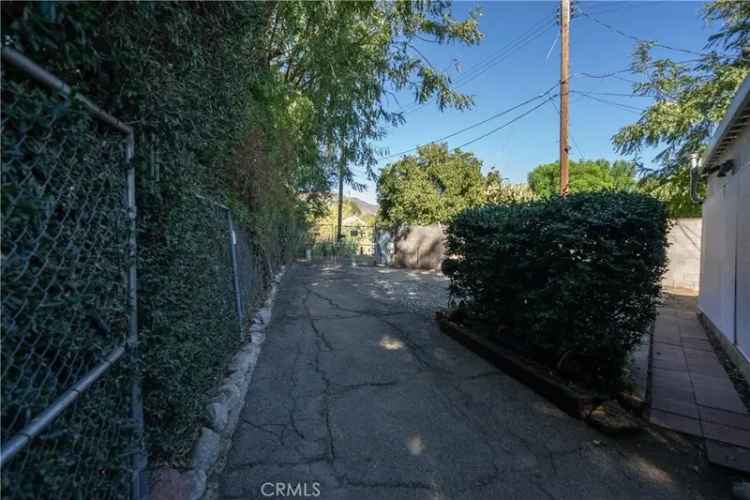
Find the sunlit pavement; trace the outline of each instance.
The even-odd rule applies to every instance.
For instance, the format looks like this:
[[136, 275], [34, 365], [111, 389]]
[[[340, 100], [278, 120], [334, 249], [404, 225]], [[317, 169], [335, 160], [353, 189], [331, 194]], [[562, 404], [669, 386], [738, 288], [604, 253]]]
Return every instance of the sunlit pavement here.
[[273, 318], [219, 486], [222, 498], [275, 498], [313, 496], [324, 499], [488, 499], [729, 498], [730, 485], [727, 473], [706, 464], [695, 441], [666, 431], [648, 429], [635, 439], [614, 440], [569, 417], [551, 404], [440, 333], [430, 314], [447, 303], [447, 279], [435, 273], [339, 265], [296, 265], [287, 272], [278, 297]]

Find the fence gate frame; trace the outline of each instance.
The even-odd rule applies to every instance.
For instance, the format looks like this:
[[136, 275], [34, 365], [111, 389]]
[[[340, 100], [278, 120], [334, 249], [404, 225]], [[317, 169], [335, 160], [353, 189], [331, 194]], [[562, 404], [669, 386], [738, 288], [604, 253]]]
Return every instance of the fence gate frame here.
[[242, 306], [241, 289], [239, 279], [239, 274], [237, 252], [237, 237], [231, 213], [231, 209], [227, 206], [200, 194], [195, 193], [196, 197], [212, 205], [225, 211], [227, 217], [229, 244], [232, 267], [233, 285], [235, 297], [235, 304], [239, 325], [240, 339], [244, 339], [244, 314]]
[[[65, 391], [44, 410], [33, 418], [0, 448], [0, 466], [3, 466], [22, 450], [93, 384], [103, 377], [110, 367], [125, 355], [137, 355], [138, 343], [137, 251], [136, 228], [137, 213], [134, 157], [135, 153], [134, 130], [97, 106], [86, 97], [78, 93], [73, 93], [70, 86], [13, 48], [6, 46], [1, 49], [2, 61], [12, 65], [26, 75], [64, 98], [77, 100], [97, 119], [125, 135], [124, 159], [127, 166], [126, 191], [123, 195], [128, 221], [128, 237], [127, 252], [128, 258], [127, 281], [127, 337], [124, 345], [117, 347], [97, 365]], [[143, 406], [139, 371], [136, 362], [131, 391], [131, 404], [130, 413], [136, 427], [137, 450], [133, 458], [133, 470], [131, 482], [131, 499], [136, 500], [148, 499], [149, 494], [145, 474], [147, 459], [143, 436], [144, 431]]]

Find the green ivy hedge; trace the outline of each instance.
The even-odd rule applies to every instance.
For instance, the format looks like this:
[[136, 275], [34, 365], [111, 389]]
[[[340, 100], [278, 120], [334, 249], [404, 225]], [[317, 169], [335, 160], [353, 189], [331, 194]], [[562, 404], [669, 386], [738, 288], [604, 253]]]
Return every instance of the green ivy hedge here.
[[[146, 435], [150, 466], [166, 463], [186, 466], [193, 441], [201, 426], [208, 391], [223, 379], [226, 362], [239, 344], [227, 245], [226, 213], [218, 213], [194, 195], [202, 194], [232, 207], [236, 225], [249, 235], [248, 247], [252, 250], [254, 299], [268, 284], [273, 269], [295, 255], [306, 228], [295, 194], [285, 187], [291, 173], [282, 170], [283, 162], [258, 162], [257, 172], [276, 175], [258, 200], [241, 199], [236, 188], [244, 179], [230, 176], [227, 172], [244, 140], [258, 136], [254, 128], [274, 129], [274, 103], [263, 102], [263, 94], [253, 90], [267, 77], [268, 65], [259, 59], [265, 48], [271, 5], [254, 2], [197, 3], [193, 2], [93, 3], [77, 2], [5, 2], [2, 7], [3, 42], [13, 46], [135, 129], [138, 220], [138, 271], [139, 325]], [[3, 68], [4, 100], [7, 80], [24, 83], [19, 92], [44, 92], [12, 67]], [[96, 134], [87, 137], [68, 129], [59, 130], [74, 151], [78, 144], [99, 139]], [[261, 136], [257, 147], [277, 159], [281, 145]], [[80, 171], [100, 169], [101, 157], [90, 155], [81, 159]], [[60, 449], [59, 454], [71, 462], [78, 458], [74, 449]], [[94, 439], [98, 433], [83, 431], [82, 439]], [[89, 339], [90, 331], [81, 330], [81, 339]], [[258, 184], [259, 175], [246, 181]]]
[[668, 222], [665, 204], [647, 195], [619, 192], [577, 193], [539, 201], [501, 205], [491, 205], [464, 211], [453, 220], [448, 229], [448, 253], [459, 257], [445, 268], [451, 277], [451, 292], [474, 313], [490, 321], [505, 325], [515, 341], [551, 364], [573, 358], [583, 361], [589, 380], [602, 388], [619, 385], [627, 358], [654, 319], [662, 275], [665, 270]]

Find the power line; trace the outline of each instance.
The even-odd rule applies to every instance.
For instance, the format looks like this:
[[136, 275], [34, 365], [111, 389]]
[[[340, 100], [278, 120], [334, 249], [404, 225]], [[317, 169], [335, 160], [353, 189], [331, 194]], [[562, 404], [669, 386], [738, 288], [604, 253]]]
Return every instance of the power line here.
[[[464, 85], [473, 81], [490, 69], [506, 59], [523, 46], [538, 38], [555, 25], [552, 20], [554, 16], [548, 15], [531, 25], [527, 30], [514, 40], [499, 49], [492, 55], [483, 61], [481, 61], [471, 67], [457, 79], [453, 86], [458, 87]], [[408, 114], [426, 106], [429, 102], [423, 102], [415, 105], [402, 111], [404, 114]]]
[[620, 97], [637, 98], [653, 98], [649, 95], [644, 95], [628, 93], [608, 92], [585, 91], [589, 94], [608, 96]]
[[547, 15], [532, 25], [523, 33], [513, 41], [507, 44], [485, 60], [474, 65], [470, 68], [457, 80], [456, 84], [465, 83], [465, 80], [472, 77], [472, 73], [482, 69], [488, 65], [498, 62], [498, 58], [502, 58], [510, 50], [515, 49], [522, 45], [531, 41], [554, 25], [554, 15]]
[[544, 101], [523, 113], [517, 116], [505, 123], [474, 139], [460, 145], [453, 149], [459, 149], [483, 139], [496, 132], [512, 124], [536, 110], [542, 107], [548, 102], [552, 101], [558, 94], [554, 94], [546, 99]]
[[638, 42], [646, 42], [652, 46], [674, 51], [679, 52], [702, 56], [707, 54], [686, 49], [674, 47], [651, 40], [647, 40], [625, 32], [615, 27], [596, 18], [582, 9], [578, 9], [579, 12], [601, 26], [622, 36]]
[[[483, 62], [479, 63], [468, 70], [453, 84], [454, 89], [463, 86], [477, 79], [493, 67], [499, 64], [512, 55], [517, 49], [543, 35], [554, 24], [551, 24], [544, 29], [522, 39], [517, 40], [512, 46], [508, 46]], [[408, 114], [427, 106], [430, 102], [425, 102], [416, 105], [404, 111], [403, 114]]]
[[609, 100], [594, 96], [587, 92], [573, 90], [572, 92], [583, 96], [589, 99], [621, 108], [622, 109], [639, 114], [646, 110], [644, 109]]
[[[636, 71], [633, 65], [623, 69], [601, 74], [596, 74], [585, 72], [579, 72], [572, 75], [571, 78], [576, 77], [582, 77], [596, 79], [612, 78], [635, 84], [640, 84], [644, 82], [629, 79], [617, 76], [624, 73], [645, 73], [646, 68], [649, 66], [655, 66], [661, 62], [657, 60], [644, 63], [644, 71]], [[703, 58], [693, 58], [695, 59], [690, 59], [678, 61], [669, 61], [677, 66], [703, 61]]]
[[554, 27], [554, 23], [550, 23], [539, 31], [508, 49], [503, 55], [488, 63], [481, 69], [474, 74], [456, 83], [456, 86], [464, 85], [473, 81], [490, 69], [506, 59], [514, 53], [519, 48], [523, 45], [527, 44], [545, 34], [550, 28]]
[[390, 155], [380, 157], [386, 159], [396, 157], [417, 150], [421, 145], [434, 143], [443, 141], [484, 124], [511, 112], [530, 103], [543, 98], [555, 89], [560, 84], [556, 84], [545, 91], [537, 95], [511, 107], [503, 110], [481, 121], [477, 122], [445, 136]]

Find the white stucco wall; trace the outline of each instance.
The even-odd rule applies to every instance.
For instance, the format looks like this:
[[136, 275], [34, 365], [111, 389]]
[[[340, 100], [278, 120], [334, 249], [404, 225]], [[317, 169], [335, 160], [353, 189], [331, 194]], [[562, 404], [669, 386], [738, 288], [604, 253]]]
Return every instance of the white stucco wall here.
[[728, 341], [742, 350], [745, 355], [750, 354], [750, 222], [750, 154], [750, 127], [747, 127], [720, 158], [719, 163], [732, 159], [736, 165], [736, 172], [720, 178], [714, 173], [709, 176], [707, 193], [703, 206], [703, 225], [699, 308]]

